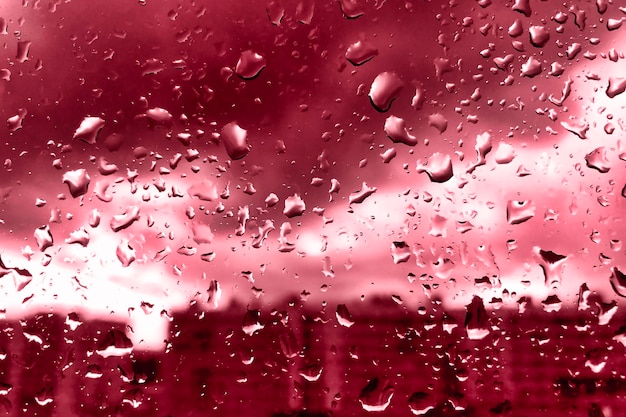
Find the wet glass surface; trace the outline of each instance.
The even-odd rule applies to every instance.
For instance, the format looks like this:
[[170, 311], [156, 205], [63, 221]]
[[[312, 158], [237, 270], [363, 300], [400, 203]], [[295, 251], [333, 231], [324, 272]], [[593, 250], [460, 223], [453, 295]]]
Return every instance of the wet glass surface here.
[[0, 241], [0, 415], [15, 416], [485, 416], [620, 417], [626, 400], [626, 251], [623, 245], [626, 202], [626, 145], [623, 7], [618, 1], [299, 0], [241, 1], [25, 1], [0, 3], [0, 120]]

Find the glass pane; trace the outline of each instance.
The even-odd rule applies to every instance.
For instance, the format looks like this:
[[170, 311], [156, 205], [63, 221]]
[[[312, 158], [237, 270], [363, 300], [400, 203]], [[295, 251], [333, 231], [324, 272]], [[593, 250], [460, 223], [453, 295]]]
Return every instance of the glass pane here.
[[623, 28], [626, 10], [618, 1], [266, 0], [232, 1], [23, 0], [0, 5], [0, 108], [5, 121], [0, 133], [0, 415], [17, 416], [462, 416], [570, 416], [619, 417], [626, 397], [625, 247], [626, 162]]

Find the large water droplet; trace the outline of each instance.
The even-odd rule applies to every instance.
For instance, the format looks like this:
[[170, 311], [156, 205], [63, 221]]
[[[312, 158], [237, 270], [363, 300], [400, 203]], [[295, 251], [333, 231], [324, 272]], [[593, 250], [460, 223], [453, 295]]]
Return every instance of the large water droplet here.
[[542, 63], [535, 58], [536, 57], [530, 56], [526, 62], [522, 64], [521, 69], [521, 75], [531, 78], [539, 75], [542, 71]]
[[372, 104], [377, 111], [384, 112], [389, 110], [393, 101], [396, 99], [403, 87], [403, 83], [396, 73], [388, 72], [383, 72], [376, 76], [370, 87], [369, 97]]
[[541, 48], [546, 45], [550, 38], [550, 34], [547, 29], [543, 26], [531, 26], [529, 29], [530, 41], [533, 46]]
[[305, 203], [298, 193], [293, 195], [294, 196], [290, 196], [285, 199], [284, 206], [283, 214], [289, 218], [291, 218], [302, 215], [305, 211], [306, 207]]
[[262, 71], [266, 66], [266, 61], [265, 57], [251, 50], [247, 50], [242, 52], [238, 61], [235, 68], [235, 73], [242, 78], [248, 80], [256, 78]]
[[599, 147], [594, 150], [585, 156], [585, 159], [587, 167], [594, 169], [601, 173], [605, 173], [609, 172], [611, 168], [611, 164], [607, 157], [607, 152], [605, 147]]
[[341, 11], [346, 18], [351, 19], [355, 19], [363, 15], [364, 13], [363, 7], [360, 0], [337, 0], [340, 6]]
[[377, 187], [370, 187], [364, 182], [363, 182], [360, 190], [352, 193], [349, 196], [349, 204], [354, 204], [352, 203], [358, 204], [362, 203], [365, 199], [373, 194], [377, 191]]
[[427, 165], [419, 165], [416, 169], [418, 173], [426, 172], [432, 182], [441, 183], [448, 181], [449, 179], [453, 177], [453, 167], [450, 155], [437, 152], [430, 157]]
[[391, 247], [391, 251], [392, 257], [394, 264], [397, 264], [406, 262], [410, 259], [411, 251], [410, 246], [406, 242], [402, 241], [393, 241]]
[[372, 412], [379, 412], [384, 411], [389, 407], [395, 390], [388, 380], [375, 377], [369, 381], [367, 385], [363, 388], [360, 394], [359, 399], [363, 409]]
[[105, 336], [96, 349], [96, 353], [105, 358], [116, 356], [123, 356], [132, 352], [133, 345], [130, 339], [122, 332], [118, 330], [111, 330]]
[[203, 201], [215, 201], [219, 198], [217, 187], [213, 182], [208, 180], [204, 180], [196, 183], [189, 187], [188, 191], [189, 195]]
[[140, 210], [138, 206], [130, 206], [126, 208], [123, 214], [114, 215], [110, 222], [110, 226], [112, 230], [116, 232], [124, 229], [128, 227], [135, 222], [140, 219]]
[[398, 143], [403, 143], [410, 146], [415, 146], [417, 143], [417, 138], [410, 134], [405, 124], [405, 120], [395, 116], [390, 116], [385, 120], [384, 130], [386, 134], [393, 142]]
[[606, 90], [606, 94], [609, 98], [613, 98], [620, 94], [626, 91], [626, 77], [609, 77], [609, 82]]
[[116, 255], [123, 267], [127, 267], [136, 260], [136, 252], [134, 248], [130, 246], [128, 239], [122, 239], [118, 245], [116, 249]]
[[97, 136], [100, 131], [105, 125], [105, 120], [99, 117], [85, 117], [75, 132], [73, 138], [81, 140], [89, 144], [93, 144], [96, 143]]
[[336, 317], [339, 324], [345, 327], [350, 327], [354, 325], [354, 321], [346, 305], [344, 304], [338, 304], [336, 311]]
[[439, 113], [434, 113], [436, 114], [431, 114], [428, 119], [428, 124], [433, 127], [437, 129], [439, 132], [441, 134], [445, 132], [448, 126], [448, 122], [446, 118], [441, 114]]
[[611, 286], [614, 291], [618, 296], [626, 298], [626, 275], [622, 272], [616, 267], [613, 267], [611, 270], [610, 282]]
[[247, 131], [243, 129], [235, 122], [231, 122], [223, 127], [221, 134], [221, 137], [227, 153], [231, 159], [236, 160], [243, 158], [249, 153], [249, 147], [247, 141]]
[[260, 310], [249, 310], [245, 313], [242, 325], [242, 329], [244, 333], [250, 336], [257, 332], [261, 330], [265, 327], [260, 320]]
[[508, 201], [506, 210], [507, 222], [512, 225], [520, 224], [534, 217], [535, 213], [535, 205], [532, 201], [528, 200], [524, 201], [514, 201]]
[[76, 198], [80, 196], [85, 194], [88, 190], [90, 182], [90, 177], [86, 170], [81, 168], [81, 169], [66, 172], [63, 176], [63, 183], [67, 184], [70, 193], [73, 198]]
[[358, 66], [363, 64], [369, 61], [378, 55], [378, 49], [372, 44], [364, 40], [359, 40], [348, 47], [345, 55], [347, 60], [353, 65]]
[[530, 17], [532, 13], [532, 10], [530, 6], [530, 0], [516, 0], [512, 8], [515, 11], [517, 11], [523, 14], [527, 17]]
[[37, 228], [34, 233], [34, 237], [36, 241], [39, 250], [43, 252], [48, 248], [52, 246], [54, 242], [49, 226], [45, 225]]
[[482, 298], [474, 295], [470, 304], [466, 306], [467, 312], [466, 311], [465, 326], [469, 340], [480, 340], [485, 338], [490, 333], [489, 324], [489, 318], [485, 309]]
[[413, 415], [420, 416], [425, 415], [435, 408], [436, 404], [435, 397], [425, 392], [414, 392], [409, 398], [408, 402], [410, 410]]

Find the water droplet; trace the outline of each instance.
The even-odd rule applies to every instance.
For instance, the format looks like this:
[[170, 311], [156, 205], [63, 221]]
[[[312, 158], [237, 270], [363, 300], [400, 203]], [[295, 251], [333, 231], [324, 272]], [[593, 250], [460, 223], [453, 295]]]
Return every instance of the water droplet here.
[[620, 94], [624, 93], [626, 90], [626, 77], [609, 77], [608, 85], [606, 90], [606, 94], [609, 98], [613, 98]]
[[286, 327], [279, 335], [279, 341], [281, 348], [282, 353], [288, 358], [293, 358], [299, 355], [299, 350], [297, 341], [294, 331]]
[[285, 203], [284, 207], [283, 214], [289, 218], [292, 218], [297, 216], [301, 216], [304, 212], [306, 208], [305, 202], [302, 199], [297, 193], [292, 196], [290, 196], [285, 199]]
[[526, 62], [521, 65], [521, 75], [531, 78], [539, 75], [542, 71], [542, 63], [535, 58], [536, 57], [530, 56]]
[[434, 113], [436, 114], [431, 114], [428, 119], [428, 122], [429, 126], [435, 127], [439, 132], [441, 134], [445, 132], [447, 128], [448, 124], [447, 120], [443, 115], [439, 113]]
[[110, 330], [99, 344], [96, 353], [105, 358], [123, 356], [132, 352], [133, 346], [131, 341], [122, 331], [116, 330]]
[[384, 130], [387, 136], [395, 143], [401, 143], [405, 144], [409, 146], [415, 146], [417, 143], [417, 138], [410, 134], [405, 124], [405, 120], [395, 116], [390, 116], [385, 120]]
[[355, 19], [363, 15], [364, 13], [363, 7], [360, 0], [337, 0], [340, 6], [341, 11], [345, 18], [351, 19]]
[[561, 284], [561, 280], [560, 269], [564, 266], [567, 256], [558, 254], [552, 251], [548, 251], [535, 247], [534, 249], [539, 258], [544, 276], [546, 286], [555, 287]]
[[616, 267], [613, 267], [611, 270], [610, 283], [612, 288], [617, 295], [621, 297], [626, 297], [626, 275], [622, 272]]
[[351, 193], [349, 197], [349, 204], [354, 204], [352, 203], [358, 204], [362, 203], [367, 198], [373, 194], [377, 191], [377, 187], [370, 187], [364, 182], [363, 182], [360, 190], [355, 192]]
[[145, 115], [148, 119], [152, 125], [161, 125], [170, 126], [173, 121], [173, 116], [170, 112], [162, 108], [156, 107], [150, 109], [146, 111]]
[[470, 304], [466, 306], [467, 313], [466, 311], [465, 326], [469, 340], [480, 340], [485, 338], [490, 333], [489, 324], [489, 318], [485, 309], [483, 301], [481, 297], [474, 295]]
[[43, 252], [48, 248], [52, 246], [54, 242], [49, 226], [45, 225], [46, 226], [41, 226], [36, 229], [34, 233], [34, 237], [36, 241], [39, 250]]
[[114, 215], [110, 222], [110, 226], [113, 231], [117, 232], [124, 229], [128, 227], [140, 218], [140, 210], [138, 206], [130, 206], [126, 208], [123, 214]]
[[261, 330], [265, 327], [260, 320], [260, 310], [249, 310], [245, 313], [242, 325], [242, 329], [244, 333], [250, 336], [257, 332]]
[[116, 249], [116, 255], [123, 267], [127, 267], [136, 260], [136, 252], [134, 248], [130, 246], [128, 239], [122, 239], [118, 245]]
[[395, 390], [388, 380], [375, 377], [369, 381], [367, 385], [363, 388], [360, 394], [359, 399], [363, 409], [370, 412], [378, 412], [385, 411], [390, 405]]
[[396, 73], [388, 72], [384, 72], [377, 75], [371, 85], [369, 96], [371, 102], [375, 109], [380, 112], [385, 112], [389, 110], [392, 103], [398, 96], [403, 87], [403, 83]]
[[249, 146], [247, 142], [247, 131], [243, 129], [235, 122], [231, 122], [223, 127], [221, 134], [221, 138], [224, 144], [227, 153], [231, 159], [236, 160], [243, 158], [249, 153]]
[[525, 17], [530, 17], [532, 13], [532, 10], [530, 6], [530, 0], [516, 0], [512, 8], [515, 11], [522, 13]]
[[544, 311], [549, 312], [559, 312], [562, 307], [562, 302], [557, 295], [551, 295], [541, 302]]
[[372, 44], [364, 40], [359, 40], [348, 47], [345, 56], [348, 61], [355, 66], [359, 66], [369, 61], [378, 55], [378, 49]]
[[235, 73], [243, 79], [250, 80], [255, 78], [260, 75], [262, 71], [266, 66], [266, 61], [265, 57], [251, 50], [247, 50], [242, 52], [238, 61], [235, 68]]
[[607, 152], [605, 147], [599, 147], [594, 150], [585, 156], [585, 159], [587, 167], [594, 169], [601, 173], [605, 173], [609, 172], [611, 168], [611, 164], [607, 157]]
[[410, 396], [408, 401], [410, 410], [413, 415], [420, 416], [425, 415], [436, 407], [436, 401], [434, 397], [429, 394], [425, 392], [415, 392]]
[[95, 228], [99, 226], [101, 219], [101, 215], [98, 209], [92, 209], [89, 214], [89, 220], [88, 218], [89, 225], [93, 228]]
[[197, 222], [194, 222], [191, 227], [194, 241], [197, 244], [212, 243], [214, 236], [212, 232], [211, 227], [208, 225]]
[[494, 154], [494, 158], [497, 164], [507, 164], [511, 162], [515, 158], [516, 154], [514, 149], [512, 145], [507, 143], [501, 142], [497, 145], [497, 148]]
[[27, 61], [28, 60], [28, 56], [32, 42], [30, 41], [18, 41], [17, 44], [17, 49], [16, 58], [18, 62], [23, 63]]
[[279, 27], [285, 15], [285, 9], [277, 0], [272, 0], [266, 4], [266, 11], [269, 19], [272, 24]]
[[432, 182], [441, 183], [448, 181], [449, 179], [453, 177], [453, 166], [449, 155], [436, 152], [430, 157], [427, 165], [418, 165], [417, 170], [418, 173], [426, 172]]
[[301, 23], [306, 25], [310, 25], [314, 16], [315, 4], [314, 0], [304, 0], [299, 2], [297, 6], [296, 5], [295, 16], [296, 20]]
[[336, 313], [336, 317], [339, 324], [345, 327], [350, 327], [354, 325], [355, 323], [345, 304], [340, 304], [337, 306]]
[[310, 365], [300, 369], [299, 374], [301, 376], [308, 382], [314, 382], [319, 380], [321, 376], [323, 371], [323, 367], [318, 364], [313, 364], [315, 365]]
[[506, 210], [507, 222], [512, 225], [520, 224], [534, 217], [536, 208], [534, 203], [530, 200], [522, 201], [508, 201]]
[[550, 38], [550, 34], [547, 29], [543, 26], [530, 26], [529, 29], [530, 41], [533, 46], [540, 48], [546, 45]]
[[78, 244], [84, 247], [88, 245], [90, 240], [90, 236], [87, 230], [83, 228], [80, 228], [71, 232], [69, 237], [65, 241], [66, 243], [71, 244]]
[[10, 132], [14, 132], [22, 128], [23, 119], [28, 113], [26, 109], [20, 108], [17, 114], [7, 119], [7, 126]]
[[580, 286], [579, 290], [577, 302], [577, 306], [579, 311], [583, 311], [589, 309], [588, 299], [591, 293], [590, 289], [589, 288], [586, 283], [584, 283]]
[[217, 187], [212, 181], [207, 180], [203, 180], [192, 185], [188, 190], [189, 196], [197, 198], [202, 201], [216, 201], [219, 197]]
[[391, 252], [394, 264], [397, 264], [407, 262], [410, 258], [411, 254], [411, 250], [409, 246], [406, 242], [402, 241], [393, 241], [391, 247]]
[[523, 28], [520, 20], [516, 19], [512, 25], [508, 28], [508, 35], [514, 38], [520, 36], [523, 32]]
[[85, 169], [80, 169], [66, 172], [63, 176], [63, 183], [67, 184], [70, 193], [73, 198], [76, 198], [85, 194], [88, 190], [90, 182], [90, 177]]
[[93, 144], [96, 143], [97, 136], [100, 131], [105, 125], [105, 120], [99, 117], [85, 117], [75, 132], [72, 138], [81, 140], [89, 144]]

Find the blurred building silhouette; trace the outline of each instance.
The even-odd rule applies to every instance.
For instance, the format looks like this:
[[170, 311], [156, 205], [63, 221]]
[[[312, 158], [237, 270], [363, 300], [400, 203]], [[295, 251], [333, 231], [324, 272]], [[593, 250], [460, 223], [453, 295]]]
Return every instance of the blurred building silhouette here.
[[331, 307], [314, 310], [298, 301], [286, 302], [281, 308], [252, 310], [238, 304], [220, 312], [203, 312], [196, 308], [173, 315], [166, 352], [133, 351], [121, 356], [107, 356], [106, 348], [117, 348], [122, 353], [127, 343], [124, 324], [104, 321], [84, 322], [73, 330], [71, 320], [52, 314], [42, 314], [20, 321], [3, 321], [0, 336], [0, 415], [17, 416], [275, 416], [358, 416], [371, 414], [365, 409], [382, 410], [378, 415], [473, 416], [619, 416], [626, 401], [626, 362], [623, 344], [614, 338], [624, 319], [619, 313], [607, 324], [599, 325], [597, 311], [568, 309], [550, 313], [530, 306], [525, 313], [503, 308], [489, 312], [489, 334], [481, 340], [469, 340], [464, 327], [465, 311], [445, 311], [437, 302], [418, 313], [388, 299], [348, 305], [350, 319], [339, 324]]

